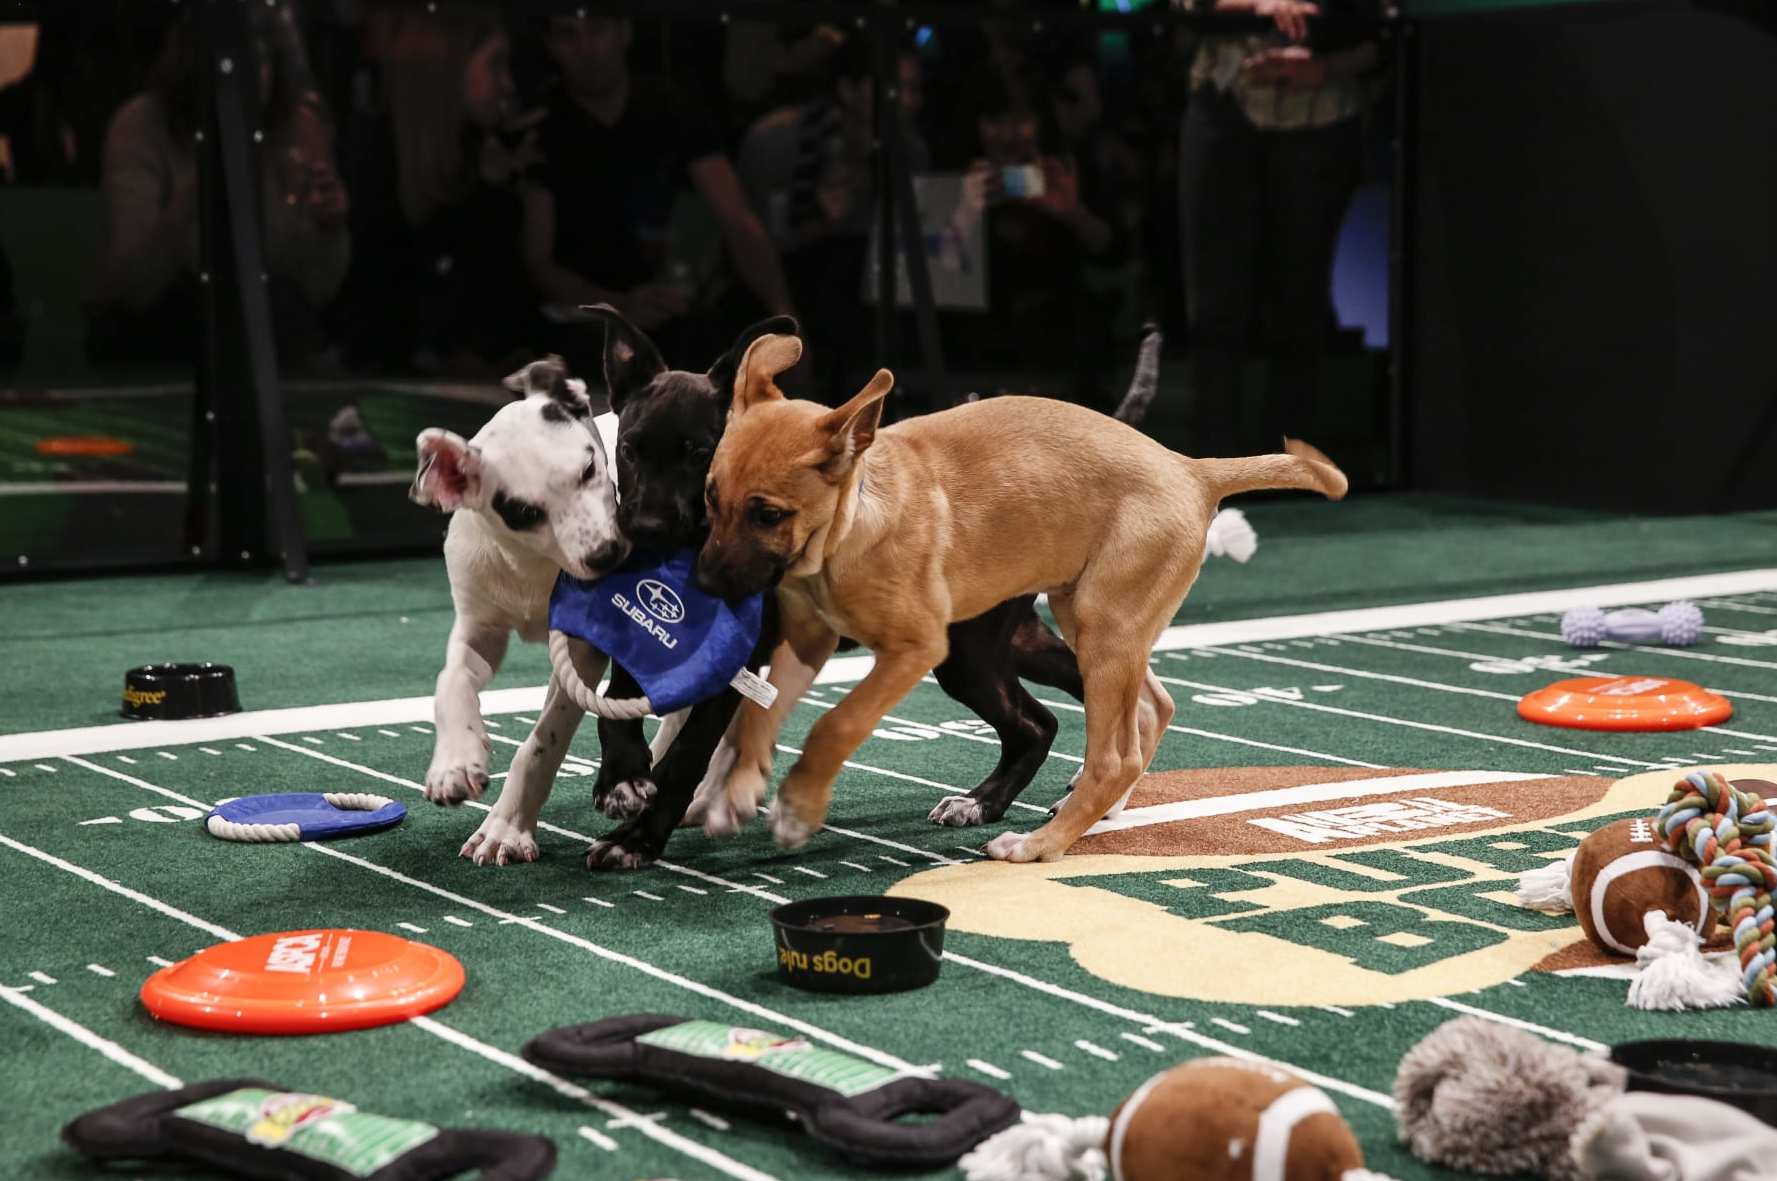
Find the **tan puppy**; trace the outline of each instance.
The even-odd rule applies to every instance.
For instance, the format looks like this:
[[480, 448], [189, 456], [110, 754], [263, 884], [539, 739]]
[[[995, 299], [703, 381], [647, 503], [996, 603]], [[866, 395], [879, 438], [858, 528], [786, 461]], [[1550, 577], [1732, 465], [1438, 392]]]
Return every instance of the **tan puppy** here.
[[[1029, 835], [1005, 832], [987, 845], [991, 856], [1017, 861], [1053, 860], [1125, 798], [1149, 763], [1174, 711], [1171, 699], [1147, 666], [1149, 654], [1198, 574], [1208, 525], [1224, 496], [1262, 488], [1301, 488], [1339, 499], [1347, 489], [1346, 476], [1308, 444], [1286, 440], [1287, 453], [1231, 459], [1187, 459], [1107, 416], [1062, 401], [1001, 396], [877, 429], [893, 376], [881, 369], [863, 391], [839, 409], [785, 399], [773, 379], [800, 359], [801, 344], [795, 337], [765, 336], [748, 348], [737, 379], [729, 424], [714, 455], [706, 488], [711, 528], [696, 574], [706, 591], [732, 597], [777, 585], [785, 641], [798, 660], [772, 663], [783, 701], [793, 704], [845, 634], [873, 650], [874, 668], [808, 735], [804, 752], [779, 789], [771, 824], [780, 845], [798, 847], [823, 823], [837, 771], [886, 713], [946, 656], [946, 625], [977, 615], [1012, 596], [1044, 591], [1064, 637], [1078, 655], [1085, 690], [1087, 753], [1080, 781], [1051, 821]], [[780, 715], [746, 706], [730, 791], [762, 792]]]

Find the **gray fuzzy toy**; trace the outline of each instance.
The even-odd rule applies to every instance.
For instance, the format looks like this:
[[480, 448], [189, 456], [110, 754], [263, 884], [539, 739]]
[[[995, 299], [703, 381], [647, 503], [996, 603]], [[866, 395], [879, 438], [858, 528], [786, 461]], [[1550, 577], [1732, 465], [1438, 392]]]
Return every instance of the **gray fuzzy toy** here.
[[1399, 1066], [1395, 1085], [1400, 1135], [1415, 1156], [1466, 1171], [1491, 1174], [1527, 1173], [1557, 1181], [1582, 1181], [1569, 1149], [1574, 1130], [1624, 1089], [1626, 1071], [1602, 1059], [1590, 1058], [1530, 1035], [1478, 1018], [1460, 1018], [1440, 1027], [1410, 1050]]
[[1486, 1175], [1528, 1174], [1554, 1181], [1770, 1181], [1777, 1176], [1777, 1131], [1737, 1108], [1704, 1098], [1626, 1091], [1627, 1072], [1613, 1064], [1481, 1018], [1460, 1018], [1439, 1027], [1408, 1052], [1399, 1066], [1394, 1087], [1400, 1138], [1419, 1159], [1461, 1170]]

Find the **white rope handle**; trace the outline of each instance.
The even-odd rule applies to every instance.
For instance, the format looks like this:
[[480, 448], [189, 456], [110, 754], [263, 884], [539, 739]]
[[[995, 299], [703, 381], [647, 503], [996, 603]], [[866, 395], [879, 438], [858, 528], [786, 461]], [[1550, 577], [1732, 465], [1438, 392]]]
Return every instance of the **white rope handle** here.
[[614, 720], [631, 720], [654, 714], [653, 706], [647, 696], [625, 699], [613, 699], [602, 696], [584, 682], [572, 656], [571, 646], [577, 646], [586, 653], [588, 665], [596, 664], [595, 679], [609, 659], [584, 641], [557, 630], [549, 632], [548, 649], [556, 681], [572, 702], [586, 712], [598, 717]]
[[277, 824], [254, 824], [229, 821], [218, 815], [211, 815], [206, 822], [207, 829], [214, 836], [228, 840], [248, 842], [292, 842], [300, 840], [301, 832], [297, 823]]
[[[213, 813], [206, 821], [208, 831], [218, 838], [246, 842], [269, 843], [294, 842], [301, 839], [301, 826], [294, 822], [279, 824], [233, 822]], [[323, 799], [332, 806], [344, 810], [375, 811], [388, 806], [394, 802], [391, 798], [368, 793], [323, 793]]]
[[369, 793], [323, 793], [324, 800], [332, 806], [346, 810], [375, 811], [388, 806], [394, 802], [391, 798]]

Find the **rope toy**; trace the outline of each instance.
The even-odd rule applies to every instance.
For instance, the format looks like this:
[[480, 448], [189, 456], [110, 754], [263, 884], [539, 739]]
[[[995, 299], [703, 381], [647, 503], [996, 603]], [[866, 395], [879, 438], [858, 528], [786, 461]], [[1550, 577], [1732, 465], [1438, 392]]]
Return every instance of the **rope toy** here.
[[608, 657], [585, 641], [553, 628], [549, 633], [548, 651], [555, 678], [562, 690], [577, 707], [594, 716], [614, 720], [629, 720], [651, 715], [654, 711], [652, 703], [647, 696], [623, 699], [607, 698], [588, 685], [582, 678], [574, 660], [575, 649], [589, 671], [589, 676], [596, 681], [608, 663]]
[[1700, 640], [1704, 621], [1701, 610], [1692, 602], [1681, 600], [1669, 603], [1656, 612], [1641, 608], [1625, 608], [1607, 612], [1595, 607], [1574, 608], [1563, 614], [1560, 625], [1561, 636], [1571, 647], [1583, 649], [1597, 648], [1605, 641], [1633, 644], [1659, 643], [1667, 646], [1686, 647], [1695, 645]]
[[1699, 866], [1714, 909], [1725, 913], [1732, 930], [1742, 972], [1741, 982], [1749, 1002], [1758, 1007], [1777, 1007], [1777, 940], [1773, 934], [1773, 891], [1777, 889], [1777, 859], [1773, 855], [1774, 818], [1761, 797], [1733, 786], [1717, 772], [1692, 772], [1673, 789], [1655, 822], [1670, 850]]
[[[243, 797], [218, 806], [205, 817], [204, 826], [211, 835], [221, 839], [252, 843], [285, 843], [381, 830], [397, 823], [405, 816], [405, 808], [389, 797], [367, 793], [336, 792], [330, 793], [290, 793]], [[276, 817], [257, 821], [251, 817]]]

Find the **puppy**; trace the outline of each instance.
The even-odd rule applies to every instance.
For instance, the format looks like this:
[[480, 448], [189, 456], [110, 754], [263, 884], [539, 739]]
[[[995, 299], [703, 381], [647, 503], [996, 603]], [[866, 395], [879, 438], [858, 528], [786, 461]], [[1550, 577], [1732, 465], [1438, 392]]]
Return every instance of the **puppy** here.
[[[1087, 752], [1079, 783], [1050, 821], [1031, 834], [1003, 833], [987, 845], [990, 856], [1017, 861], [1054, 860], [1127, 795], [1150, 762], [1174, 705], [1148, 666], [1148, 654], [1199, 573], [1209, 524], [1224, 496], [1264, 488], [1297, 488], [1340, 499], [1348, 486], [1340, 470], [1308, 444], [1286, 440], [1286, 453], [1229, 459], [1188, 459], [1107, 416], [1056, 400], [1001, 396], [877, 429], [894, 377], [881, 369], [861, 393], [837, 410], [785, 398], [773, 379], [800, 358], [797, 339], [770, 335], [750, 345], [737, 378], [730, 423], [713, 457], [705, 495], [711, 531], [697, 562], [697, 581], [707, 592], [734, 597], [777, 585], [781, 627], [800, 664], [790, 688], [799, 694], [805, 670], [820, 668], [844, 634], [856, 638], [876, 655], [871, 672], [810, 730], [802, 755], [782, 783], [772, 814], [773, 835], [785, 848], [803, 845], [825, 818], [836, 773], [887, 712], [948, 655], [948, 626], [1017, 596], [1045, 592], [1064, 638], [1077, 656], [1086, 706]], [[765, 765], [776, 735], [767, 712], [747, 709], [737, 737], [741, 764]]]
[[[411, 500], [452, 514], [444, 549], [455, 615], [435, 693], [435, 748], [425, 781], [425, 794], [437, 804], [454, 805], [481, 797], [488, 784], [488, 741], [479, 708], [479, 692], [488, 685], [503, 659], [511, 632], [532, 643], [546, 639], [549, 595], [561, 569], [581, 578], [596, 578], [622, 562], [630, 551], [618, 528], [616, 495], [605, 436], [615, 425], [611, 415], [595, 423], [583, 382], [568, 377], [561, 358], [551, 356], [510, 374], [503, 384], [519, 397], [503, 408], [470, 440], [436, 427], [420, 433]], [[497, 805], [461, 851], [480, 864], [536, 859], [536, 819], [582, 714], [559, 692], [552, 676], [537, 726], [516, 755]]]
[[[943, 798], [927, 815], [933, 823], [957, 828], [998, 821], [1033, 779], [1049, 755], [1058, 726], [1054, 715], [1023, 687], [1026, 679], [1084, 699], [1079, 669], [1072, 650], [1038, 617], [1033, 594], [1011, 599], [970, 620], [949, 625], [949, 655], [933, 672], [935, 680], [954, 699], [972, 709], [993, 728], [1001, 750], [995, 767], [968, 794]], [[739, 762], [736, 750], [737, 723], [732, 723], [687, 814], [713, 835], [733, 830], [755, 812], [767, 789], [771, 765]], [[1159, 353], [1163, 338], [1156, 324], [1146, 324], [1131, 382], [1113, 417], [1134, 427], [1144, 419], [1158, 386]], [[814, 675], [786, 644], [773, 653], [774, 681], [793, 681], [804, 690]], [[798, 696], [781, 691], [771, 723], [774, 731], [798, 700]], [[842, 639], [838, 650], [856, 646], [856, 640]]]
[[[705, 525], [701, 496], [707, 467], [723, 429], [738, 362], [749, 344], [763, 334], [796, 332], [795, 320], [780, 315], [749, 327], [705, 374], [668, 369], [653, 341], [608, 304], [583, 308], [605, 326], [604, 370], [615, 416], [614, 463], [619, 499], [617, 522], [627, 541], [638, 549], [661, 553], [702, 545]], [[596, 791], [606, 812], [626, 822], [594, 843], [585, 857], [590, 869], [635, 869], [657, 859], [684, 812], [741, 698], [734, 689], [676, 714], [657, 736], [651, 750], [641, 739], [641, 722], [600, 719], [601, 765]], [[775, 612], [768, 600], [765, 626], [749, 667], [759, 669], [776, 638]], [[615, 668], [609, 696], [637, 696], [642, 691], [622, 668]]]

